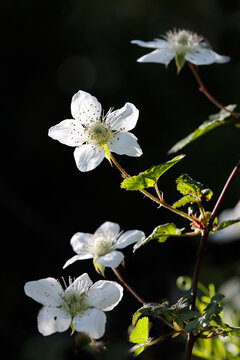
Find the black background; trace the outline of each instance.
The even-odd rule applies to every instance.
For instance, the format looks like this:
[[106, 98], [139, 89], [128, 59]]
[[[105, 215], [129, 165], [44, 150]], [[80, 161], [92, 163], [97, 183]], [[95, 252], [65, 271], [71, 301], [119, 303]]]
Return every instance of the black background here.
[[[95, 282], [99, 279], [90, 260], [77, 262], [63, 271], [61, 265], [74, 254], [68, 241], [76, 231], [92, 232], [106, 220], [118, 222], [123, 230], [140, 229], [148, 235], [157, 225], [174, 221], [179, 228], [189, 226], [186, 222], [154, 204], [139, 193], [129, 193], [120, 189], [121, 175], [105, 161], [94, 171], [82, 173], [76, 168], [71, 148], [54, 141], [47, 136], [48, 129], [64, 119], [71, 118], [70, 108], [71, 98], [79, 89], [87, 91], [97, 97], [106, 112], [111, 107], [120, 108], [128, 101], [134, 103], [140, 111], [139, 121], [133, 132], [138, 138], [144, 154], [139, 158], [117, 157], [122, 166], [131, 174], [136, 174], [155, 164], [170, 160], [167, 152], [175, 143], [199, 126], [209, 115], [218, 111], [197, 89], [197, 84], [186, 65], [178, 76], [173, 61], [167, 69], [160, 64], [139, 64], [135, 60], [149, 51], [129, 43], [134, 39], [149, 41], [175, 27], [189, 29], [205, 36], [217, 52], [231, 57], [231, 62], [200, 67], [200, 73], [209, 90], [225, 105], [239, 102], [240, 64], [240, 1], [174, 0], [100, 0], [31, 0], [13, 1], [1, 0], [1, 7], [1, 136], [1, 191], [2, 277], [1, 281], [2, 295], [1, 337], [8, 359], [43, 360], [90, 358], [96, 357], [80, 351], [75, 338], [66, 333], [43, 337], [37, 332], [36, 315], [40, 305], [25, 296], [23, 288], [25, 282], [47, 277], [77, 276], [86, 271]], [[151, 301], [159, 301], [167, 297], [173, 302], [179, 295], [174, 282], [179, 275], [192, 275], [198, 240], [170, 239], [165, 244], [151, 243], [132, 254], [131, 248], [125, 250], [126, 269], [122, 271], [125, 277], [144, 298]], [[175, 189], [175, 179], [184, 172], [213, 190], [215, 195], [207, 207], [211, 210], [229, 173], [239, 158], [239, 128], [223, 127], [205, 136], [183, 150], [187, 157], [161, 178], [160, 187], [169, 203], [176, 201], [179, 196]], [[127, 329], [139, 304], [126, 290], [123, 300], [109, 315], [104, 341], [112, 340], [108, 351], [97, 356], [106, 359], [127, 359]], [[201, 274], [202, 283], [214, 282], [217, 286], [236, 273], [239, 259], [239, 242], [226, 245], [209, 244]], [[176, 339], [173, 348], [170, 341], [154, 347], [141, 356], [145, 359], [177, 359], [181, 359], [185, 342]], [[236, 179], [223, 206], [232, 208], [240, 198], [239, 179]], [[111, 269], [106, 269], [107, 279], [115, 279]]]

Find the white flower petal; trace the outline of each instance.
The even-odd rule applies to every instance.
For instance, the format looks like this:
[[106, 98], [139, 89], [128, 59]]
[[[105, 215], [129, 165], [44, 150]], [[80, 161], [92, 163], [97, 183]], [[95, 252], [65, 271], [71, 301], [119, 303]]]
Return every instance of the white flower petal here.
[[74, 251], [75, 252], [79, 255], [85, 255], [89, 254], [89, 248], [93, 243], [94, 239], [93, 235], [88, 233], [79, 232], [75, 234], [74, 234], [70, 241], [70, 245], [71, 244]]
[[63, 269], [64, 269], [68, 266], [75, 262], [75, 261], [88, 259], [93, 258], [93, 255], [89, 254], [84, 254], [86, 255], [76, 255], [71, 258], [64, 264]]
[[212, 51], [215, 57], [215, 62], [218, 63], [225, 63], [229, 61], [230, 61], [230, 57], [229, 56], [221, 55], [217, 54], [216, 52]]
[[132, 130], [136, 125], [138, 118], [139, 114], [139, 110], [131, 103], [126, 103], [122, 108], [112, 112], [108, 115], [105, 122], [112, 129], [110, 130], [127, 131]]
[[91, 308], [78, 315], [73, 318], [73, 326], [76, 331], [85, 333], [90, 337], [95, 339], [99, 339], [100, 338], [104, 335], [105, 329], [106, 319], [106, 315], [100, 310], [93, 308]]
[[94, 235], [98, 235], [97, 236], [100, 234], [104, 236], [105, 235], [114, 239], [115, 238], [117, 237], [120, 231], [120, 227], [119, 224], [113, 222], [105, 221], [101, 226], [97, 228]]
[[24, 287], [24, 292], [25, 290], [26, 295], [32, 298], [36, 301], [43, 305], [49, 305], [56, 306], [60, 304], [61, 302], [61, 293], [63, 293], [63, 289], [60, 284], [56, 279], [52, 278], [49, 277], [49, 278], [37, 280], [38, 281], [31, 281], [26, 283]]
[[46, 336], [56, 332], [61, 332], [65, 331], [70, 327], [71, 321], [71, 315], [64, 312], [60, 309], [44, 306], [40, 311], [37, 318], [38, 322], [38, 329], [40, 333]]
[[108, 267], [115, 268], [119, 266], [121, 262], [124, 258], [124, 256], [122, 252], [116, 251], [114, 250], [96, 259], [97, 264], [100, 264], [106, 267]]
[[105, 150], [99, 147], [94, 147], [93, 145], [87, 144], [76, 148], [74, 152], [74, 156], [78, 169], [83, 172], [89, 171], [94, 169], [101, 163], [105, 156]]
[[174, 58], [175, 54], [175, 52], [174, 51], [167, 48], [165, 49], [159, 49], [155, 50], [152, 52], [143, 56], [136, 61], [141, 62], [149, 62], [158, 63], [167, 64]]
[[213, 51], [212, 50], [208, 48], [204, 48], [200, 46], [197, 46], [193, 53], [188, 53], [185, 55], [185, 59], [190, 62], [196, 65], [206, 65], [211, 64], [215, 62], [216, 58]]
[[103, 311], [109, 311], [113, 309], [119, 303], [122, 298], [123, 294], [123, 287], [116, 282], [110, 281], [100, 280], [93, 284], [90, 289], [88, 293], [87, 300], [88, 305], [89, 305]]
[[155, 39], [152, 41], [147, 41], [147, 42], [139, 40], [132, 40], [131, 43], [134, 44], [138, 45], [142, 47], [151, 48], [164, 48], [169, 46], [168, 42], [165, 40], [159, 39]]
[[129, 230], [131, 231], [127, 231], [122, 234], [117, 241], [116, 245], [115, 246], [116, 249], [121, 249], [126, 247], [131, 244], [139, 241], [146, 237], [145, 236], [144, 232], [137, 230]]
[[82, 124], [86, 125], [90, 123], [91, 121], [95, 121], [96, 119], [100, 118], [102, 110], [101, 104], [98, 101], [95, 97], [88, 93], [80, 90], [80, 91], [73, 96], [71, 105], [71, 109], [72, 115], [75, 119], [79, 119], [80, 120]]
[[93, 284], [90, 278], [87, 273], [84, 273], [73, 281], [73, 283], [69, 285], [69, 287], [64, 291], [77, 290], [80, 294], [84, 292]]
[[82, 125], [81, 125], [79, 121], [72, 119], [70, 120], [65, 120], [54, 126], [50, 128], [48, 132], [48, 136], [49, 136], [55, 140], [57, 140], [63, 144], [70, 146], [74, 146], [75, 147], [81, 145], [86, 141], [84, 133], [84, 129]]
[[137, 138], [131, 133], [127, 132], [120, 132], [115, 135], [107, 144], [110, 151], [114, 152], [120, 155], [123, 155], [134, 156], [138, 157], [142, 155], [142, 151], [140, 147], [137, 142]]

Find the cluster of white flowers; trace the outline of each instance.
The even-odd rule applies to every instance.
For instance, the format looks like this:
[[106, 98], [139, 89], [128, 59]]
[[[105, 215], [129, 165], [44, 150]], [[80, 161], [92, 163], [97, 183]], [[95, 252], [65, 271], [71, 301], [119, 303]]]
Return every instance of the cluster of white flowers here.
[[[49, 129], [49, 136], [68, 146], [75, 147], [74, 156], [78, 170], [85, 172], [95, 169], [105, 157], [111, 162], [111, 151], [118, 154], [138, 157], [143, 154], [135, 136], [130, 131], [135, 127], [138, 120], [139, 110], [131, 103], [127, 103], [120, 109], [115, 111], [109, 110], [104, 116], [101, 105], [95, 97], [84, 91], [80, 90], [73, 96], [71, 106], [72, 119], [65, 120]], [[105, 330], [106, 316], [104, 312], [112, 310], [121, 300], [123, 293], [123, 287], [114, 281], [99, 280], [94, 285], [88, 275], [84, 273], [64, 288], [58, 280], [50, 278], [27, 282], [24, 288], [26, 294], [43, 305], [38, 315], [38, 330], [44, 335], [49, 335], [55, 332], [62, 332], [71, 327], [73, 331], [84, 332], [90, 337], [97, 339], [102, 337]], [[119, 249], [144, 239], [145, 235], [142, 231], [133, 230], [122, 233], [118, 224], [107, 221], [100, 226], [94, 234], [78, 232], [71, 238], [71, 244], [76, 254], [64, 264], [64, 268], [77, 260], [93, 259], [95, 267], [109, 267], [114, 268], [118, 267], [125, 257]], [[139, 62], [154, 62], [168, 64], [174, 57], [183, 56], [185, 60], [197, 65], [210, 64], [214, 62], [223, 63], [229, 61], [228, 57], [219, 55], [213, 51], [202, 37], [185, 30], [175, 31], [167, 33], [163, 38], [148, 42], [137, 40], [132, 41], [132, 43], [149, 48], [156, 48], [153, 52], [138, 59]]]

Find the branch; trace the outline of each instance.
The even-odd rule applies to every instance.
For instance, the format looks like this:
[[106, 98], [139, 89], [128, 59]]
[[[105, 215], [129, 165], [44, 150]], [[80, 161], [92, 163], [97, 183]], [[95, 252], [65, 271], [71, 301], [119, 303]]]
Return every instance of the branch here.
[[[208, 237], [214, 221], [218, 214], [221, 206], [226, 196], [226, 194], [237, 174], [240, 170], [240, 160], [233, 170], [224, 186], [222, 191], [216, 203], [211, 216], [208, 223], [207, 227], [202, 231], [202, 235], [199, 247], [197, 254], [197, 257], [195, 265], [193, 279], [191, 295], [192, 293], [192, 300], [191, 309], [195, 311], [196, 304], [196, 300], [198, 283], [200, 268], [205, 248], [206, 242]], [[191, 360], [192, 351], [196, 338], [192, 332], [190, 332], [188, 340], [185, 360]]]

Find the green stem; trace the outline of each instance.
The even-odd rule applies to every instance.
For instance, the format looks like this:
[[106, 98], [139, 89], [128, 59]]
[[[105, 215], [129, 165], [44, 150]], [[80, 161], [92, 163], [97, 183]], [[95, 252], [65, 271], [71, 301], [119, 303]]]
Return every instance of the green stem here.
[[[180, 216], [185, 218], [192, 222], [196, 222], [196, 220], [194, 219], [189, 215], [184, 212], [174, 208], [170, 205], [165, 202], [162, 197], [159, 191], [159, 194], [157, 193], [159, 197], [159, 199], [144, 189], [140, 190], [138, 190], [153, 201], [160, 205], [177, 214]], [[113, 155], [111, 154], [110, 156], [112, 161], [117, 168], [121, 173], [124, 178], [129, 178], [130, 176], [121, 166], [117, 161]], [[155, 189], [156, 191], [156, 186]]]

